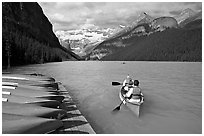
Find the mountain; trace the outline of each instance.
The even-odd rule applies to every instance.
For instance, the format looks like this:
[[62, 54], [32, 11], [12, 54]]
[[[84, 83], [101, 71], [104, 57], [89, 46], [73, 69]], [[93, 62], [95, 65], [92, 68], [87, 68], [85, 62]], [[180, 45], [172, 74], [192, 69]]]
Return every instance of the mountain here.
[[194, 21], [198, 20], [202, 20], [202, 12], [197, 12], [199, 13], [196, 13], [188, 18], [187, 18], [180, 23], [179, 26], [182, 27], [183, 27], [187, 24]]
[[197, 20], [202, 19], [202, 11], [198, 12], [196, 12], [191, 9], [187, 8], [188, 9], [183, 10], [179, 15], [175, 16], [175, 18], [177, 21], [179, 25], [179, 27], [183, 27], [187, 24], [193, 21]]
[[146, 13], [144, 12], [140, 14], [139, 17], [135, 23], [134, 21], [134, 24], [138, 25], [146, 23], [149, 23], [153, 21], [155, 19]]
[[52, 25], [44, 14], [41, 8], [38, 3], [32, 2], [3, 2], [2, 5], [2, 55], [3, 65], [7, 65], [7, 61], [10, 57], [10, 61], [11, 65], [15, 65], [35, 63], [41, 63], [54, 61], [71, 60], [75, 60], [79, 58], [78, 56], [61, 46], [57, 38], [52, 30]]
[[81, 56], [85, 56], [88, 50], [88, 49], [94, 47], [96, 44], [101, 42], [107, 38], [113, 33], [113, 29], [109, 28], [98, 28], [97, 26], [93, 26], [90, 28], [82, 27], [81, 29], [75, 30], [69, 30], [65, 31], [61, 30], [56, 31], [55, 34], [58, 38], [61, 44], [66, 48], [72, 51]]
[[172, 28], [161, 32], [157, 32], [148, 36], [143, 36], [139, 38], [137, 37], [131, 37], [133, 38], [126, 41], [123, 41], [124, 43], [130, 45], [126, 47], [118, 50], [118, 51], [104, 57], [100, 60], [113, 60], [122, 61], [126, 60], [131, 61], [202, 61], [202, 28], [190, 29], [186, 28], [182, 28], [176, 29], [177, 28]]
[[202, 61], [202, 19], [190, 20], [192, 21], [188, 22], [181, 27], [179, 25], [176, 19], [172, 17], [160, 17], [156, 18], [149, 22], [139, 24], [128, 30], [109, 38], [101, 43], [95, 48], [93, 50], [90, 54], [90, 59], [110, 60], [114, 61], [131, 60], [150, 61], [148, 60], [161, 61]]
[[74, 52], [80, 56], [86, 56], [96, 47], [102, 42], [110, 38], [116, 37], [122, 34], [132, 30], [136, 26], [140, 24], [147, 23], [151, 22], [154, 18], [148, 15], [144, 12], [138, 16], [136, 21], [132, 22], [129, 24], [116, 26], [113, 28], [99, 28], [98, 26], [92, 25], [90, 29], [90, 27], [86, 28], [87, 27], [82, 27], [81, 29], [75, 30], [69, 30], [65, 31], [59, 30], [55, 32], [55, 33], [59, 40], [62, 45], [66, 48]]
[[127, 24], [127, 25], [122, 27], [116, 31], [115, 32], [115, 33], [108, 37], [110, 38], [107, 39], [105, 40], [116, 38], [114, 37], [118, 37], [125, 34], [126, 33], [132, 31], [139, 25], [144, 24], [148, 24], [154, 20], [155, 19], [146, 13], [144, 12], [140, 14], [135, 21], [130, 23], [131, 24]]
[[165, 30], [169, 28], [177, 28], [178, 26], [177, 22], [174, 18], [170, 17], [162, 17], [156, 18], [154, 19], [145, 13], [143, 15], [145, 16], [138, 21], [137, 19], [138, 24], [132, 25], [129, 28], [129, 29], [126, 28], [113, 36], [112, 36], [104, 41], [95, 48], [90, 54], [90, 58], [94, 58], [97, 57], [100, 59], [108, 55], [113, 54], [119, 50], [124, 48], [130, 45], [131, 44], [126, 44], [126, 41], [130, 40], [135, 40], [138, 42], [144, 38], [144, 37], [152, 34], [156, 32], [160, 32]]
[[176, 21], [177, 19], [178, 24], [179, 24], [188, 18], [195, 15], [196, 14], [195, 11], [191, 10], [193, 9], [188, 8], [184, 10], [179, 14], [180, 15], [175, 16]]

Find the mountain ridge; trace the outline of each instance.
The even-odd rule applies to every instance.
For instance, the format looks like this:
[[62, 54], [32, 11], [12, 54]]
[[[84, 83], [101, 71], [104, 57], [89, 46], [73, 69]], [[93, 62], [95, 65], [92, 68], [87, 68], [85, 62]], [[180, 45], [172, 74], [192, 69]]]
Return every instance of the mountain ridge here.
[[[182, 20], [183, 22], [190, 19], [186, 24], [182, 25], [178, 24], [176, 19], [172, 17], [160, 17], [153, 20], [149, 23], [140, 24], [133, 28], [126, 31], [122, 31], [115, 35], [109, 38], [104, 41], [94, 49], [90, 55], [90, 58], [97, 58], [103, 60], [143, 60], [139, 57], [134, 55], [134, 50], [139, 50], [143, 52], [141, 46], [146, 46], [149, 48], [154, 49], [150, 45], [154, 43], [154, 41], [160, 39], [162, 44], [165, 44], [165, 41], [169, 47], [165, 46], [167, 48], [172, 48], [173, 51], [176, 47], [174, 46], [169, 46], [174, 43], [178, 43], [182, 45], [187, 44], [188, 48], [187, 50], [191, 49], [194, 50], [193, 46], [188, 44], [193, 44], [194, 41], [196, 45], [196, 51], [198, 55], [191, 53], [193, 52], [186, 51], [186, 48], [179, 45], [180, 49], [184, 48], [183, 49], [183, 54], [179, 52], [174, 51], [175, 53], [174, 55], [180, 56], [176, 58], [170, 53], [167, 52], [169, 51], [165, 49], [166, 58], [162, 58], [165, 56], [161, 56], [156, 53], [153, 57], [157, 56], [156, 59], [149, 58], [147, 54], [145, 58], [145, 51], [142, 54], [144, 60], [158, 60], [181, 61], [202, 61], [201, 54], [202, 54], [199, 50], [202, 45], [201, 43], [202, 39], [200, 38], [202, 29], [202, 20], [200, 21], [194, 17], [196, 13], [195, 14], [184, 20]], [[163, 33], [166, 35], [165, 39], [161, 39]], [[158, 42], [159, 48], [163, 49], [162, 45]], [[198, 36], [194, 37], [192, 31]], [[186, 36], [188, 37], [182, 36], [182, 31]], [[129, 54], [129, 57], [125, 55], [125, 57], [123, 51], [125, 54]], [[183, 38], [174, 37], [175, 35]], [[128, 50], [127, 48], [132, 48], [132, 50]], [[190, 38], [193, 42], [189, 41]], [[193, 16], [195, 19], [191, 19]], [[148, 52], [149, 56], [150, 54], [152, 53]], [[194, 39], [191, 39], [192, 36]], [[167, 38], [172, 37], [174, 38]], [[161, 58], [157, 57], [160, 56]], [[182, 57], [187, 56], [189, 57]], [[153, 36], [154, 40], [152, 38]], [[187, 41], [187, 43], [184, 42]], [[161, 51], [162, 54], [162, 50]]]
[[186, 19], [196, 14], [196, 12], [189, 8], [185, 9], [182, 11], [181, 12], [179, 15], [175, 16], [176, 21], [177, 19], [178, 24], [179, 24]]

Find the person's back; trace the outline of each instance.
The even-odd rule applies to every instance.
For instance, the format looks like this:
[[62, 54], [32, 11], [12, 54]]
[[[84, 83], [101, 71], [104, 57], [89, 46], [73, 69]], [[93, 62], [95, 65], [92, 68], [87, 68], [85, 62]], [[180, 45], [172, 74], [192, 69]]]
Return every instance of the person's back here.
[[138, 87], [134, 87], [133, 90], [132, 94], [132, 98], [139, 98], [139, 97], [141, 94], [141, 89]]
[[139, 81], [138, 80], [134, 80], [134, 85], [132, 94], [132, 98], [139, 98], [141, 94], [141, 88], [139, 86]]
[[[127, 75], [127, 80], [125, 79], [123, 83], [124, 87], [123, 85], [123, 88], [125, 92], [126, 90], [125, 99], [137, 98], [135, 99], [142, 97], [140, 96], [141, 94], [141, 89], [139, 87], [139, 81], [137, 80], [133, 80], [128, 76]], [[125, 100], [124, 103], [125, 104], [126, 104]], [[126, 81], [129, 80], [128, 82]]]

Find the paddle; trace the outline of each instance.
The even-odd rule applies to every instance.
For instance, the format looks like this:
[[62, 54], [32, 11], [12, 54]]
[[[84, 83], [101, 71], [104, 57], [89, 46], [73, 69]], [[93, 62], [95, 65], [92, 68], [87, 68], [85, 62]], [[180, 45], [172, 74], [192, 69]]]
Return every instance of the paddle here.
[[127, 100], [125, 99], [112, 111], [119, 111], [120, 109], [121, 104], [122, 106], [123, 101]]
[[122, 85], [122, 83], [118, 82], [112, 82], [112, 85]]
[[116, 107], [113, 111], [117, 111], [121, 109], [120, 108], [122, 104], [127, 98], [130, 99], [131, 99], [132, 95], [129, 97], [125, 97], [123, 101], [119, 104], [120, 105]]
[[[132, 96], [132, 95], [129, 97], [126, 97], [116, 108], [112, 111], [119, 111], [121, 106], [123, 102], [124, 100], [125, 102], [126, 98], [130, 99]], [[142, 95], [137, 95], [143, 97], [145, 96]]]

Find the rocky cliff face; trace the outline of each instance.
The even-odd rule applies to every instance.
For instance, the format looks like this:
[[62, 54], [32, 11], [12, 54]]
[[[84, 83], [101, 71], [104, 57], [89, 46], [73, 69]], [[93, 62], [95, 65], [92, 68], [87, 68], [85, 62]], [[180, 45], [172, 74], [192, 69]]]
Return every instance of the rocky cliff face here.
[[196, 14], [192, 9], [186, 8], [188, 9], [183, 10], [180, 14], [175, 17], [176, 21], [177, 19], [178, 24], [179, 24], [188, 18], [195, 15]]
[[178, 26], [177, 20], [172, 17], [159, 17], [161, 18], [157, 18], [153, 20], [150, 24], [150, 25], [152, 28], [153, 29], [158, 31], [162, 31], [166, 29], [167, 28], [177, 28]]
[[[8, 56], [8, 52], [10, 52], [11, 60], [11, 64], [17, 63], [21, 64], [32, 63], [40, 63], [54, 61], [60, 61], [64, 59], [71, 59], [74, 57], [74, 53], [68, 52], [62, 47], [59, 42], [52, 30], [52, 25], [44, 14], [41, 8], [38, 3], [32, 2], [2, 2], [2, 20], [3, 42], [3, 62], [5, 62]], [[62, 52], [64, 56], [61, 56]]]
[[137, 22], [137, 26], [138, 25], [146, 23], [149, 23], [153, 21], [155, 19], [149, 15], [148, 14], [144, 12], [145, 13], [140, 14], [140, 16]]
[[130, 40], [135, 40], [139, 42], [142, 38], [143, 41], [144, 37], [152, 34], [156, 32], [160, 32], [170, 28], [177, 28], [178, 26], [177, 20], [171, 17], [161, 17], [154, 19], [152, 17], [145, 13], [142, 13], [137, 21], [132, 25], [119, 32], [110, 38], [106, 40], [99, 45], [92, 51], [90, 59], [91, 58], [96, 58], [100, 59], [108, 55], [110, 55], [116, 52], [122, 48], [124, 48], [130, 45], [126, 43]]

